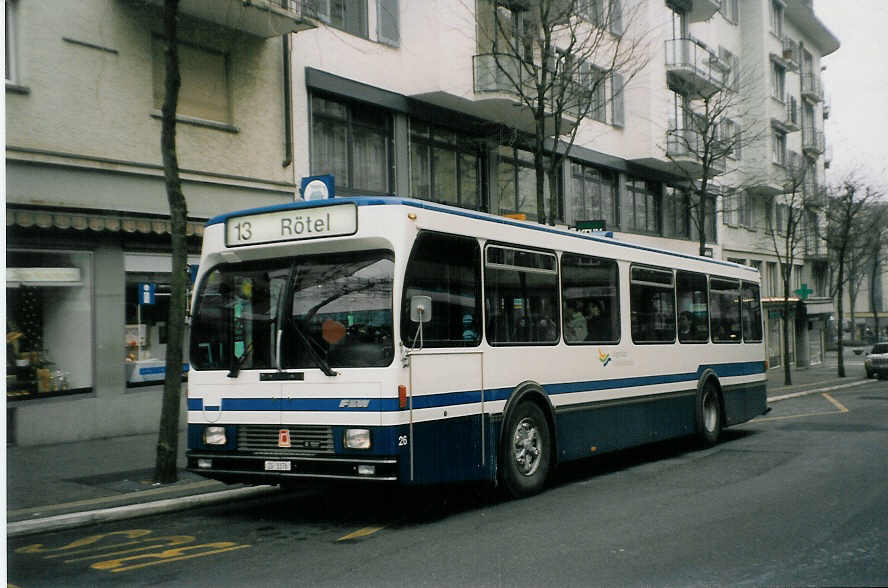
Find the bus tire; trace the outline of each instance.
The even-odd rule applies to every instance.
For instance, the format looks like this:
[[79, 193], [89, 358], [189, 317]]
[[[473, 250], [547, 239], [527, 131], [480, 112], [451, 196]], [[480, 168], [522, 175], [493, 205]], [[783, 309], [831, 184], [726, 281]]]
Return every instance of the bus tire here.
[[696, 412], [697, 416], [697, 435], [703, 447], [712, 447], [717, 443], [722, 429], [722, 407], [718, 387], [712, 380], [708, 380], [698, 392]]
[[537, 404], [529, 401], [520, 402], [510, 414], [506, 427], [506, 434], [504, 438], [502, 479], [507, 490], [512, 497], [519, 498], [530, 496], [538, 493], [543, 489], [551, 463], [552, 445], [548, 423], [544, 414]]

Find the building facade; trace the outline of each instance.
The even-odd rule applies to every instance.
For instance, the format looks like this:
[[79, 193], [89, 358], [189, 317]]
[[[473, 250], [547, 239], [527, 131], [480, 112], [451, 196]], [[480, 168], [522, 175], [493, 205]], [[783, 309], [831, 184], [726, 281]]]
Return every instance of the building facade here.
[[[333, 174], [338, 194], [394, 194], [534, 220], [544, 215], [569, 228], [588, 220], [602, 221], [615, 238], [697, 255], [701, 227], [692, 220], [687, 191], [704, 166], [689, 145], [699, 143], [693, 127], [699, 97], [718, 92], [733, 96], [736, 105], [716, 122], [724, 137], [746, 136], [712, 171], [702, 219], [707, 255], [752, 264], [763, 272], [765, 291], [781, 296], [771, 271], [782, 259], [768, 243], [794, 152], [807, 159], [811, 182], [824, 182], [820, 59], [839, 45], [805, 0], [586, 0], [577, 4], [588, 26], [607, 26], [609, 39], [634, 39], [647, 53], [633, 75], [613, 70], [589, 97], [595, 104], [581, 124], [568, 158], [555, 177], [557, 200], [539, 211], [533, 162], [532, 116], [509, 89], [496, 62], [498, 36], [532, 30], [527, 3], [492, 0], [408, 3], [391, 0], [252, 1], [226, 0], [205, 14], [205, 2], [182, 0], [183, 85], [178, 134], [194, 255], [198, 252], [202, 221], [222, 211], [281, 202], [295, 197], [302, 176]], [[7, 333], [21, 333], [7, 360], [40, 363], [44, 384], [30, 365], [13, 370], [24, 382], [8, 392], [8, 421], [16, 443], [28, 444], [155, 430], [161, 389], [138, 381], [141, 366], [163, 358], [163, 305], [139, 305], [141, 284], [153, 284], [160, 295], [169, 272], [168, 219], [159, 150], [159, 90], [163, 41], [158, 0], [89, 0], [60, 7], [48, 1], [7, 0], [7, 55], [7, 178], [8, 283]], [[794, 260], [794, 279], [814, 290], [794, 304], [792, 362], [816, 361], [819, 317], [831, 307], [819, 287], [824, 260], [811, 248]], [[771, 312], [767, 328], [772, 366], [786, 360], [779, 351], [780, 313]], [[75, 326], [80, 345], [64, 335]]]

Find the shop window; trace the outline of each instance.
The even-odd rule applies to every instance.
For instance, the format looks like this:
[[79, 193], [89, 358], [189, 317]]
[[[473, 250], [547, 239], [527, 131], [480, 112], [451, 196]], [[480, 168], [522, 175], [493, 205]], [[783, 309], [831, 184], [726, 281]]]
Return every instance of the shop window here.
[[311, 174], [330, 174], [334, 176], [337, 188], [347, 192], [389, 193], [391, 184], [390, 147], [392, 133], [390, 116], [384, 110], [365, 105], [338, 101], [314, 95], [311, 100]]
[[418, 121], [411, 121], [410, 147], [411, 197], [478, 210], [480, 206], [481, 184], [480, 170], [481, 160], [479, 147], [471, 138], [462, 136], [452, 131], [430, 126]]
[[574, 193], [574, 221], [583, 220], [605, 220], [605, 227], [612, 228], [616, 226], [616, 176], [611, 172], [574, 162], [570, 164]]
[[7, 255], [7, 400], [20, 400], [93, 391], [92, 259], [89, 252], [9, 251]]
[[[539, 215], [536, 187], [536, 175], [533, 159], [533, 154], [529, 151], [506, 146], [500, 146], [498, 152], [495, 190], [500, 214], [505, 215], [523, 214], [526, 220], [539, 220]], [[558, 219], [563, 219], [563, 199], [560, 184], [556, 188], [558, 195], [554, 216]], [[549, 201], [549, 176], [545, 173], [543, 191], [545, 204]], [[544, 158], [543, 168], [548, 170], [549, 162], [548, 158]]]

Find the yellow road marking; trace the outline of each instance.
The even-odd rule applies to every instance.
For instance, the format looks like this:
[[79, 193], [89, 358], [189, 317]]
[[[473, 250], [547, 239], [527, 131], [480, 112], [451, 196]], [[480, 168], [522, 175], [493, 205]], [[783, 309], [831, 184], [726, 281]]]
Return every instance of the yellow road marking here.
[[[127, 493], [117, 495], [77, 501], [66, 503], [21, 509], [18, 510], [8, 511], [8, 517], [59, 510], [75, 507], [115, 502], [127, 499]], [[166, 486], [137, 491], [139, 496], [150, 496], [185, 490], [197, 489], [209, 486], [219, 485], [219, 482], [212, 480], [206, 480], [187, 484]]]
[[762, 418], [753, 419], [751, 422], [760, 422], [784, 420], [793, 419], [816, 416], [820, 416], [840, 414], [849, 412], [849, 409], [833, 398], [833, 397], [826, 393], [822, 393], [821, 395], [834, 406], [839, 410], [824, 412], [804, 413], [804, 414]]
[[213, 550], [208, 552], [181, 556], [168, 558], [166, 559], [112, 569], [110, 571], [114, 573], [147, 567], [149, 566], [162, 564], [216, 554], [250, 547], [250, 545], [235, 545], [235, 546]]
[[344, 541], [368, 536], [373, 534], [385, 528], [385, 526], [380, 526], [376, 527], [366, 527], [353, 532], [337, 539], [337, 541]]
[[849, 412], [849, 409], [847, 408], [838, 401], [828, 394], [823, 392], [822, 396], [828, 400], [832, 404], [842, 413]]

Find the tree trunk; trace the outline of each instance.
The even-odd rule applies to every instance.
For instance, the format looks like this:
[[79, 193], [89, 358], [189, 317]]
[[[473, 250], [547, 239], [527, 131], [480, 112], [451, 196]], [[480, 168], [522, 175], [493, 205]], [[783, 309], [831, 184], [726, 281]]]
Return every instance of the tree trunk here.
[[843, 306], [843, 300], [844, 290], [843, 286], [844, 276], [844, 264], [840, 259], [839, 266], [837, 296], [837, 323], [839, 332], [838, 335], [838, 362], [837, 373], [838, 377], [845, 377], [844, 357], [843, 356], [844, 349]]
[[880, 342], [880, 331], [879, 310], [876, 303], [876, 292], [877, 282], [880, 278], [881, 259], [879, 254], [881, 243], [877, 241], [877, 244], [872, 255], [869, 293], [870, 295], [870, 308], [873, 314], [874, 320], [874, 326], [875, 342]]
[[783, 268], [790, 267], [785, 265], [781, 270], [783, 277], [783, 292], [784, 296], [783, 305], [783, 321], [782, 325], [783, 339], [784, 371], [784, 384], [788, 386], [792, 384], [791, 366], [790, 357], [790, 339], [789, 335], [790, 329], [790, 303], [789, 298], [790, 280], [787, 276], [787, 271]]
[[178, 435], [185, 323], [186, 273], [186, 246], [185, 242], [187, 207], [180, 180], [176, 151], [175, 131], [178, 94], [181, 83], [179, 72], [177, 44], [177, 24], [178, 0], [164, 0], [164, 26], [167, 42], [165, 57], [165, 93], [162, 111], [162, 123], [161, 146], [167, 195], [170, 211], [171, 229], [172, 265], [171, 288], [168, 322], [168, 339], [165, 361], [166, 370], [154, 476], [155, 482], [166, 483], [176, 482], [177, 476]]

